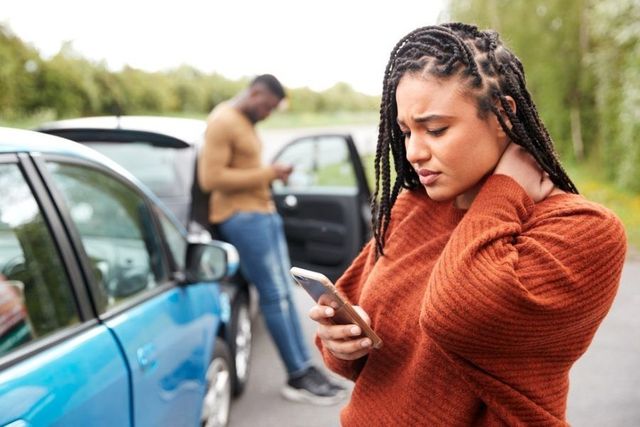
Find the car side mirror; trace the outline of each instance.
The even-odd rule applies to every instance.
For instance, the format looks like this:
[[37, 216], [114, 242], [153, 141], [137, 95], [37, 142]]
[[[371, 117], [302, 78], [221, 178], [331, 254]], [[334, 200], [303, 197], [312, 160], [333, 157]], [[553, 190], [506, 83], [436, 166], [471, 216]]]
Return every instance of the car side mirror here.
[[224, 242], [212, 240], [208, 242], [190, 240], [187, 249], [186, 255], [185, 284], [193, 283], [217, 281], [235, 274], [239, 266], [239, 257], [236, 248], [231, 244]]

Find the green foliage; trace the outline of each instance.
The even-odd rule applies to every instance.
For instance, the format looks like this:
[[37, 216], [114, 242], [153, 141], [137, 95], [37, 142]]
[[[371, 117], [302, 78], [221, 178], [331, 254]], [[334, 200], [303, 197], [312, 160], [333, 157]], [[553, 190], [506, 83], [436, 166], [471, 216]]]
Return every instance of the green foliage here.
[[372, 111], [336, 111], [320, 112], [294, 111], [289, 110], [281, 112], [277, 112], [273, 114], [265, 121], [258, 124], [261, 128], [290, 128], [313, 127], [321, 127], [332, 126], [370, 124], [375, 125], [379, 118], [379, 113]]
[[37, 52], [28, 46], [2, 26], [0, 26], [0, 117], [14, 118], [33, 111], [36, 103], [33, 97], [37, 94], [35, 73], [41, 65]]
[[584, 165], [568, 164], [567, 171], [576, 184], [581, 194], [588, 199], [608, 207], [618, 215], [624, 224], [631, 252], [639, 253], [640, 247], [640, 207], [640, 194], [626, 189], [613, 183], [607, 182], [601, 168], [597, 168], [591, 165]]
[[123, 88], [125, 94], [122, 114], [142, 114], [149, 111], [167, 112], [177, 110], [178, 98], [172, 89], [170, 78], [166, 74], [160, 73], [149, 73], [129, 67], [125, 67], [119, 74], [120, 82]]
[[637, 137], [640, 133], [640, 6], [636, 0], [621, 0], [595, 3], [593, 7], [592, 18], [593, 49], [589, 56], [589, 63], [593, 69], [598, 84], [595, 91], [595, 102], [597, 113], [598, 131], [595, 135], [599, 158], [604, 160], [606, 176], [625, 187], [640, 193], [640, 142]]
[[597, 164], [604, 173], [605, 178], [633, 191], [640, 191], [640, 124], [640, 3], [636, 0], [541, 0], [534, 2], [523, 0], [449, 0], [450, 19], [474, 23], [483, 28], [493, 28], [499, 31], [503, 39], [525, 65], [528, 86], [561, 156], [565, 160]]
[[[47, 60], [41, 58], [37, 51], [25, 44], [0, 23], [0, 123], [31, 123], [30, 116], [51, 116], [55, 118], [96, 115], [139, 114], [205, 115], [216, 105], [231, 98], [247, 86], [249, 79], [230, 80], [216, 73], [207, 74], [187, 65], [164, 72], [152, 73], [129, 67], [117, 72], [110, 71], [103, 63], [93, 63], [85, 59], [75, 51], [70, 43], [64, 44], [58, 54]], [[372, 112], [378, 109], [378, 98], [361, 94], [342, 82], [325, 91], [319, 93], [306, 88], [288, 89], [290, 114], [301, 115], [306, 113], [351, 112]]]
[[580, 4], [583, 0], [570, 0], [563, 2], [544, 0], [537, 2], [498, 0], [484, 0], [469, 2], [461, 2], [453, 0], [451, 3], [453, 19], [475, 23], [482, 28], [492, 28], [499, 31], [505, 43], [522, 61], [526, 71], [527, 84], [542, 117], [557, 145], [558, 150], [565, 157], [572, 156], [570, 118], [571, 105], [579, 100], [581, 87], [579, 35]]
[[99, 89], [94, 80], [94, 66], [74, 52], [70, 44], [66, 44], [57, 55], [50, 60], [42, 63], [42, 65], [36, 73], [36, 86], [37, 90], [36, 105], [52, 109], [57, 112], [58, 116], [80, 115], [89, 114], [94, 111], [98, 105]]
[[308, 88], [298, 88], [289, 90], [288, 103], [288, 108], [290, 112], [297, 113], [305, 112], [316, 113], [341, 111], [344, 112], [365, 112], [377, 111], [379, 107], [379, 98], [370, 96], [359, 93], [354, 90], [347, 83], [339, 83], [321, 93], [315, 92]]

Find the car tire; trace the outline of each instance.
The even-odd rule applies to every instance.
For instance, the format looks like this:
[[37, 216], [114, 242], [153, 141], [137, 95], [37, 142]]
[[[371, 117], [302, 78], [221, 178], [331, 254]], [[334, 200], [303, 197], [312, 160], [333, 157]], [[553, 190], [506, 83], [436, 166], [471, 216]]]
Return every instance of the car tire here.
[[231, 402], [232, 398], [232, 361], [231, 354], [226, 343], [221, 338], [217, 337], [214, 344], [214, 351], [206, 373], [206, 388], [202, 406], [201, 423], [201, 427], [225, 427], [229, 424]]
[[244, 392], [248, 379], [249, 375], [252, 351], [252, 340], [253, 330], [252, 319], [248, 295], [246, 292], [239, 292], [236, 296], [231, 311], [231, 319], [228, 339], [233, 357], [232, 372], [233, 396], [238, 397]]

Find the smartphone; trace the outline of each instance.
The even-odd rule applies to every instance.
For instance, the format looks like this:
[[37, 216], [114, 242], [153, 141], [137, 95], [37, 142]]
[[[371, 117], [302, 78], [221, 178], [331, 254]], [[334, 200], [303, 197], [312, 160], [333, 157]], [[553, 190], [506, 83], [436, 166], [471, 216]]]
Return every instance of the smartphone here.
[[296, 267], [292, 267], [290, 272], [294, 279], [316, 302], [333, 307], [335, 311], [334, 315], [331, 319], [334, 324], [355, 324], [360, 327], [364, 335], [371, 339], [373, 348], [380, 348], [383, 343], [381, 339], [366, 322], [355, 310], [352, 305], [342, 298], [333, 284], [327, 277], [322, 274], [317, 272]]

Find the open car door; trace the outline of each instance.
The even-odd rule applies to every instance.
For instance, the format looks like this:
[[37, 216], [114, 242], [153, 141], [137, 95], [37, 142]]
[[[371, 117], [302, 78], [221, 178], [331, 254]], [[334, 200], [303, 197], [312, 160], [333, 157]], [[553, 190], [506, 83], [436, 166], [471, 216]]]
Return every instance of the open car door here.
[[321, 272], [334, 281], [343, 273], [370, 237], [370, 192], [363, 166], [351, 135], [325, 134], [301, 137], [288, 144], [276, 155], [274, 162], [291, 164], [294, 169], [287, 183], [274, 182], [273, 193], [278, 212], [282, 215], [292, 265]]

